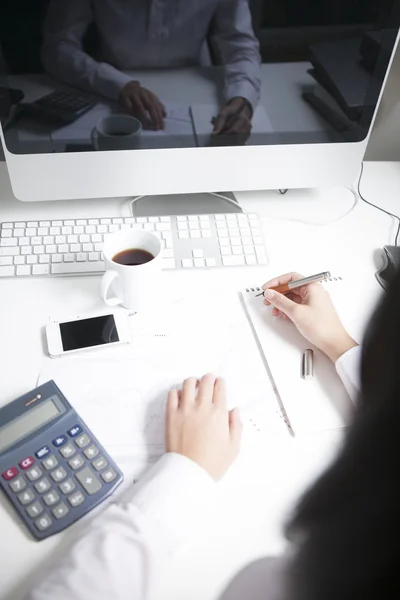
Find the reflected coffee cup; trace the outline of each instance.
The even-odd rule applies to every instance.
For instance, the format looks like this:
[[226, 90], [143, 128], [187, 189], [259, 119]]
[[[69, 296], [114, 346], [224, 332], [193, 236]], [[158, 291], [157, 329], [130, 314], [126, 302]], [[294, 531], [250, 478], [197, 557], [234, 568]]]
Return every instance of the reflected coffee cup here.
[[134, 117], [127, 115], [111, 115], [100, 120], [92, 131], [91, 135], [93, 146], [96, 150], [102, 151], [107, 150], [127, 150], [140, 148], [142, 125], [140, 121]]

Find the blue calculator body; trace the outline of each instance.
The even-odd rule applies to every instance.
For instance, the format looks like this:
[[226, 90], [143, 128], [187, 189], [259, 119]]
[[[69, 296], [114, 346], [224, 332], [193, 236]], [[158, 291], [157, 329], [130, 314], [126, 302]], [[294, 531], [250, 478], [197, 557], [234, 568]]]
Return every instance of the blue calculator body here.
[[24, 395], [0, 409], [0, 486], [35, 539], [40, 540], [61, 531], [86, 514], [110, 495], [123, 479], [123, 474], [61, 392], [54, 382], [51, 381]]

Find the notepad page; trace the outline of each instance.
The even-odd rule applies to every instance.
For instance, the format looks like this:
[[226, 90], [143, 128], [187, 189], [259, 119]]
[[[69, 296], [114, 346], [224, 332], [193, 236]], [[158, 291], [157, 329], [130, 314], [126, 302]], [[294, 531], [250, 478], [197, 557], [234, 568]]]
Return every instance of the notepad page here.
[[[349, 422], [353, 411], [352, 403], [336, 371], [334, 364], [321, 352], [311, 344], [301, 335], [290, 321], [273, 317], [271, 308], [264, 305], [262, 297], [256, 297], [256, 292], [242, 290], [243, 302], [254, 333], [267, 362], [273, 379], [295, 435], [322, 430], [344, 428]], [[308, 348], [314, 349], [314, 379], [304, 380], [301, 376], [302, 353]]]

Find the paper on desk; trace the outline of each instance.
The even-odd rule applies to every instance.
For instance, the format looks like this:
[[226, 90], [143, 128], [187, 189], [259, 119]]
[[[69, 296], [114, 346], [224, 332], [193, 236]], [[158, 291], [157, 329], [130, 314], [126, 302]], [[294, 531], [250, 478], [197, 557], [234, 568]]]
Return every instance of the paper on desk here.
[[191, 298], [183, 300], [171, 306], [167, 313], [169, 332], [157, 336], [154, 329], [149, 335], [141, 329], [143, 344], [136, 340], [133, 346], [115, 353], [111, 350], [56, 359], [45, 359], [39, 378], [38, 384], [53, 379], [67, 398], [108, 451], [114, 456], [155, 457], [163, 452], [165, 403], [169, 389], [181, 386], [184, 379], [190, 376], [200, 377], [205, 373], [212, 371], [226, 379], [229, 407], [240, 406], [244, 426], [244, 444], [252, 444], [268, 435], [289, 435], [278, 415], [276, 398], [237, 294], [213, 296], [198, 294]]
[[[199, 146], [209, 145], [211, 136], [213, 129], [212, 120], [218, 115], [218, 106], [211, 104], [193, 104], [191, 107], [193, 117], [194, 127], [198, 141]], [[273, 133], [273, 128], [269, 117], [264, 107], [262, 106], [258, 106], [255, 111], [252, 120], [252, 129], [250, 137], [247, 143], [251, 144], [253, 135]]]

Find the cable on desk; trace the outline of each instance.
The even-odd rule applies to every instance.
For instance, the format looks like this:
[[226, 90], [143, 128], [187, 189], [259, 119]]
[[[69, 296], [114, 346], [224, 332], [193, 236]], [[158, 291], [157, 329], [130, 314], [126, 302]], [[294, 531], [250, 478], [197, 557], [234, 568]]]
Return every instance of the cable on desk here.
[[398, 226], [395, 238], [395, 245], [398, 246], [398, 239], [400, 231], [400, 217], [380, 207], [365, 199], [362, 194], [360, 190], [360, 185], [364, 170], [364, 163], [362, 160], [360, 175], [358, 180], [357, 191], [359, 197], [362, 201], [376, 209], [398, 220]]

